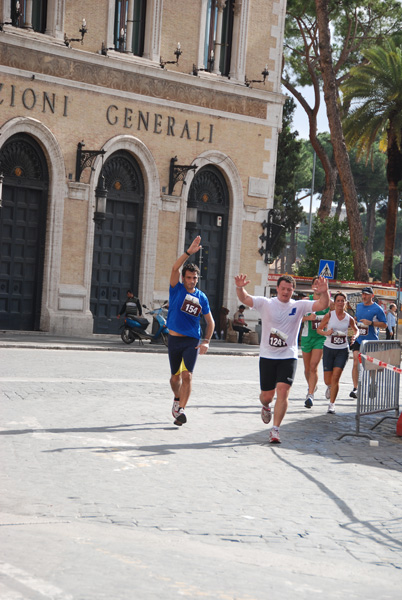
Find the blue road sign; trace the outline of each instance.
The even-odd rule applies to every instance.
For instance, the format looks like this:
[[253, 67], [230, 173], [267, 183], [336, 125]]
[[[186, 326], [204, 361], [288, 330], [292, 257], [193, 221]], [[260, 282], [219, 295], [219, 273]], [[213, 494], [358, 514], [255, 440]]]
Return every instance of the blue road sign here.
[[330, 279], [334, 279], [335, 277], [336, 261], [332, 260], [321, 259], [319, 264], [319, 268], [318, 275], [322, 277]]

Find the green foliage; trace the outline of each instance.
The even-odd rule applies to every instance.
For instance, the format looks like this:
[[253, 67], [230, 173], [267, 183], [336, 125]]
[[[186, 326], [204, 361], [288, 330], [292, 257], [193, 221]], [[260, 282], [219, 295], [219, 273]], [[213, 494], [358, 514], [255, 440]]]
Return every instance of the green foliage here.
[[[300, 189], [311, 190], [313, 168], [314, 154], [313, 148], [309, 140], [302, 140], [302, 160], [301, 169], [298, 170], [296, 174], [296, 180]], [[324, 170], [320, 161], [316, 160], [314, 188], [315, 193], [321, 193], [323, 190], [325, 182], [325, 175]], [[321, 133], [317, 136], [329, 157], [332, 157], [333, 151], [329, 133]]]
[[284, 229], [273, 250], [273, 255], [278, 256], [286, 242], [286, 232], [292, 231], [303, 219], [303, 209], [296, 197], [296, 186], [295, 175], [301, 160], [300, 154], [302, 143], [297, 138], [297, 132], [291, 132], [291, 128], [293, 113], [295, 109], [295, 103], [292, 99], [288, 98], [285, 103], [283, 113], [283, 121], [282, 130], [279, 136], [278, 143], [277, 164], [275, 184], [274, 201], [275, 215], [274, 222], [283, 225]]
[[[348, 76], [349, 71], [352, 66], [361, 62], [361, 51], [401, 31], [402, 7], [400, 0], [367, 0], [362, 4], [361, 0], [328, 0], [327, 4], [331, 26], [331, 37], [333, 62], [338, 80]], [[284, 50], [285, 66], [283, 76], [284, 80], [290, 82], [298, 88], [311, 85], [313, 79], [317, 78], [321, 85], [321, 75], [319, 65], [320, 48], [319, 43], [315, 0], [287, 0], [287, 8], [285, 30], [285, 43]]]
[[342, 89], [344, 100], [351, 103], [351, 109], [349, 115], [343, 122], [345, 137], [350, 146], [357, 146], [357, 156], [367, 155], [380, 136], [383, 149], [387, 149], [387, 137], [389, 153], [389, 140], [395, 140], [399, 150], [402, 146], [402, 50], [390, 39], [381, 46], [375, 46], [363, 52], [365, 62], [351, 70], [351, 77], [344, 82]]
[[395, 244], [395, 226], [400, 198], [399, 190], [402, 183], [402, 52], [397, 35], [394, 40], [390, 39], [382, 42], [382, 46], [374, 46], [363, 52], [364, 62], [351, 70], [351, 77], [345, 81], [342, 87], [345, 102], [351, 105], [350, 113], [343, 121], [345, 139], [348, 144], [357, 148], [357, 157], [366, 155], [367, 161], [375, 143], [380, 138], [380, 149], [387, 151], [387, 162], [388, 200], [382, 281], [387, 282], [393, 277], [392, 266]]
[[[379, 148], [378, 141], [373, 146], [371, 161], [368, 163], [357, 158], [357, 149], [353, 148], [349, 152], [351, 168], [361, 212], [370, 204], [377, 204], [381, 215], [383, 210], [385, 216], [388, 197], [388, 186], [386, 176], [386, 155]], [[302, 144], [300, 164], [295, 174], [295, 180], [299, 198], [304, 196], [311, 190], [313, 166], [313, 149], [309, 140], [301, 140]], [[321, 162], [317, 160], [316, 165], [314, 187], [314, 194], [322, 194], [325, 182], [325, 175]], [[333, 153], [332, 146], [329, 133], [319, 133], [318, 138], [330, 158]], [[334, 197], [334, 202], [338, 203], [343, 197], [343, 192], [338, 179]], [[381, 242], [384, 243], [384, 237]]]
[[[370, 270], [370, 277], [375, 281], [381, 281], [382, 272], [383, 268], [384, 257], [384, 253], [379, 251], [373, 252], [373, 257], [372, 264]], [[394, 267], [392, 279], [394, 282], [396, 278], [395, 275], [395, 269], [397, 265], [401, 262], [401, 255], [394, 255], [393, 260], [393, 269]]]
[[378, 141], [373, 146], [372, 153], [372, 157], [369, 163], [359, 160], [357, 156], [358, 152], [355, 147], [349, 153], [351, 166], [357, 194], [359, 202], [363, 202], [367, 205], [369, 204], [386, 203], [388, 199], [388, 185], [386, 175], [386, 157], [384, 153], [380, 151]]
[[306, 256], [303, 258], [298, 267], [298, 275], [308, 277], [312, 277], [318, 274], [319, 263], [321, 259], [336, 260], [338, 265], [337, 279], [349, 280], [353, 279], [354, 268], [353, 267], [353, 255], [350, 244], [349, 228], [346, 221], [340, 221], [334, 217], [328, 217], [322, 224], [316, 215], [313, 221], [311, 235], [306, 244]]
[[373, 257], [370, 270], [370, 277], [375, 281], [380, 281], [383, 267], [384, 258], [383, 253], [377, 251], [377, 252], [373, 253]]

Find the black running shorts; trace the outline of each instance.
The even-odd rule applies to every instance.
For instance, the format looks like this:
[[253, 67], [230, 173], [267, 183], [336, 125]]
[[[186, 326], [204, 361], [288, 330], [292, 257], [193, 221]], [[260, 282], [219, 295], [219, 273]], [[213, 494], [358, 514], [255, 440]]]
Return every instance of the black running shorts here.
[[335, 367], [339, 368], [343, 370], [348, 360], [349, 356], [349, 348], [343, 348], [339, 349], [329, 348], [324, 345], [323, 358], [323, 368], [324, 372], [331, 372]]
[[196, 338], [190, 337], [175, 336], [169, 335], [168, 340], [168, 350], [171, 372], [172, 375], [176, 375], [183, 371], [193, 372], [198, 355], [199, 350], [195, 347], [199, 345], [200, 340]]
[[278, 382], [285, 383], [291, 386], [293, 383], [295, 377], [297, 364], [297, 359], [289, 358], [291, 359], [271, 359], [260, 357], [259, 367], [260, 369], [260, 385], [261, 391], [270, 391], [276, 388]]

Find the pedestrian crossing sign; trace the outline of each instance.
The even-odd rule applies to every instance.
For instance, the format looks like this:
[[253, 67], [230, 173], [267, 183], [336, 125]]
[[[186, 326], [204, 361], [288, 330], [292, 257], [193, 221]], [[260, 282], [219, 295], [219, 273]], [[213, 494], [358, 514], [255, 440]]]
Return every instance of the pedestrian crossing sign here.
[[332, 260], [321, 259], [319, 264], [319, 268], [318, 275], [325, 278], [330, 279], [335, 279], [336, 275], [336, 261]]

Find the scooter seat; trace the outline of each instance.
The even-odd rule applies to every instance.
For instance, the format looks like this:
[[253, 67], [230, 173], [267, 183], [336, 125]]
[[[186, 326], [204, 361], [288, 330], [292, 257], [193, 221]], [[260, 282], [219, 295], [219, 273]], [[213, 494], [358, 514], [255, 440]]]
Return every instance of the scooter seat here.
[[141, 328], [145, 329], [149, 326], [149, 322], [147, 319], [143, 317], [136, 316], [134, 317], [127, 317], [126, 321], [129, 326], [134, 327], [138, 327], [138, 324]]

